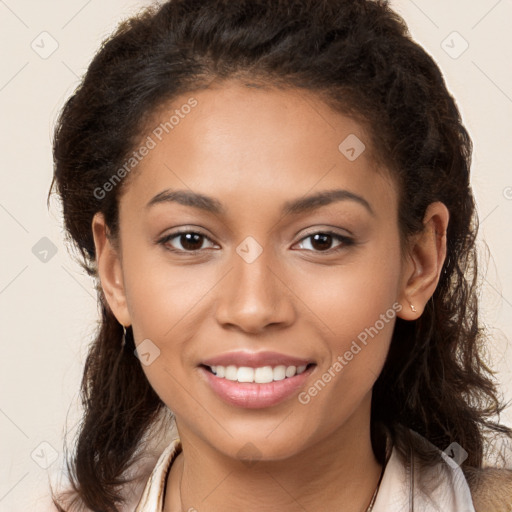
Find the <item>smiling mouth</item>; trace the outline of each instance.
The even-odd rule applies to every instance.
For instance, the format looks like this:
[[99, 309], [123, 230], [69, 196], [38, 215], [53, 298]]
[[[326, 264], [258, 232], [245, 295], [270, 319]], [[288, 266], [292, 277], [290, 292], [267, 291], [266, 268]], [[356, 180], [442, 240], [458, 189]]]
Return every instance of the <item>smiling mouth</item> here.
[[212, 366], [206, 365], [200, 365], [218, 378], [235, 382], [246, 383], [265, 384], [278, 381], [282, 381], [304, 373], [309, 367], [314, 366], [314, 362], [306, 365], [296, 366], [291, 365], [287, 366], [283, 365], [254, 367], [229, 365], [227, 366], [216, 365]]

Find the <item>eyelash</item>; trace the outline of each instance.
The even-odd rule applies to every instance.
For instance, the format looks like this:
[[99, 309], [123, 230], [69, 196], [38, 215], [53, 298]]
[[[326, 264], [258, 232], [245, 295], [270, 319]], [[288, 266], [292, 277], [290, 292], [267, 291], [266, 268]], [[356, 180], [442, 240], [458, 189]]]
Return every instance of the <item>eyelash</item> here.
[[[332, 231], [326, 230], [317, 231], [308, 234], [298, 241], [301, 242], [318, 234], [329, 235], [343, 243], [333, 248], [323, 251], [317, 251], [306, 249], [307, 251], [319, 254], [332, 254], [340, 251], [347, 247], [355, 244], [355, 241], [351, 238]], [[203, 233], [191, 230], [182, 230], [170, 234], [160, 239], [157, 243], [163, 245], [165, 249], [178, 254], [188, 254], [193, 255], [202, 251], [202, 249], [194, 250], [186, 250], [176, 249], [167, 245], [172, 240], [179, 237], [180, 235], [189, 234], [199, 235], [200, 236], [211, 241], [209, 237]]]

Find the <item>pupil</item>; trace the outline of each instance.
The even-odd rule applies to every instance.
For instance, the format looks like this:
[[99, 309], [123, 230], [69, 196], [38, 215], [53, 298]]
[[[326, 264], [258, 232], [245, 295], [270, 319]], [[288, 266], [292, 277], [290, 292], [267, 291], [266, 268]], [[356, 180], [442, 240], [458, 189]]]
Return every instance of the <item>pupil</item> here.
[[[182, 239], [182, 245], [185, 249], [192, 250], [190, 251], [196, 250], [201, 247], [201, 239], [202, 235], [195, 233], [186, 233], [188, 234], [181, 235]], [[199, 241], [199, 247], [196, 246]], [[183, 243], [183, 239], [185, 239], [185, 243]]]
[[316, 242], [317, 244], [320, 238], [320, 249], [329, 249], [332, 241], [332, 235], [326, 234], [317, 234], [313, 236], [313, 240], [312, 245], [317, 249], [319, 248], [314, 246]]

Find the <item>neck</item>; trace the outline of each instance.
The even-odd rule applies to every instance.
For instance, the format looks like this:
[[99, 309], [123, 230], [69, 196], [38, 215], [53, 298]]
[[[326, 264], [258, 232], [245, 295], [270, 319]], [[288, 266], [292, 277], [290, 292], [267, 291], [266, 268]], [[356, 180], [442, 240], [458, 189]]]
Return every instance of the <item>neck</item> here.
[[[361, 412], [328, 437], [308, 445], [295, 455], [284, 460], [246, 462], [226, 457], [196, 437], [182, 436], [183, 452], [176, 458], [168, 477], [164, 512], [178, 512], [207, 510], [211, 512], [231, 511], [262, 512], [279, 510], [285, 512], [304, 510], [341, 510], [345, 512], [365, 512], [377, 486], [382, 468], [376, 459], [371, 445], [369, 411], [369, 405]], [[362, 417], [366, 417], [365, 428], [360, 425]]]

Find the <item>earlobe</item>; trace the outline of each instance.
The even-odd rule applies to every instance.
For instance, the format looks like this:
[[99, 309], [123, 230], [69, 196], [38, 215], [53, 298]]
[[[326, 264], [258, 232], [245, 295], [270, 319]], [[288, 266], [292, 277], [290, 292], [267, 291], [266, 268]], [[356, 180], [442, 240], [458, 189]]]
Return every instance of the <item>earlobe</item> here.
[[440, 202], [430, 203], [426, 211], [423, 222], [424, 227], [423, 231], [412, 238], [410, 243], [408, 259], [403, 268], [402, 283], [400, 301], [403, 307], [398, 316], [406, 320], [414, 320], [421, 316], [426, 304], [433, 294], [437, 286], [446, 256], [446, 235], [449, 218], [449, 212], [445, 205]]
[[131, 325], [130, 316], [128, 310], [122, 269], [122, 265], [118, 250], [113, 244], [108, 235], [108, 228], [105, 223], [104, 216], [99, 212], [95, 214], [92, 223], [92, 229], [95, 246], [97, 267], [103, 293], [110, 308], [117, 319], [122, 325], [127, 326]]

